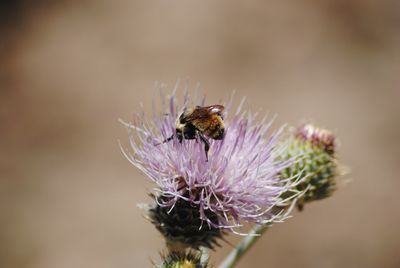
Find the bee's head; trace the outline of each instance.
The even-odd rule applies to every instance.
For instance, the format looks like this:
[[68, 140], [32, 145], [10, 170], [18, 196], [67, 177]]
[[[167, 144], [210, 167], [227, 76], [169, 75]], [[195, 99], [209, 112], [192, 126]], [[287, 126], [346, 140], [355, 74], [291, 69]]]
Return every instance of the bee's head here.
[[185, 107], [185, 109], [184, 107], [180, 115], [177, 119], [178, 122], [182, 122], [184, 119], [186, 117], [192, 113], [193, 113], [193, 110], [195, 109]]

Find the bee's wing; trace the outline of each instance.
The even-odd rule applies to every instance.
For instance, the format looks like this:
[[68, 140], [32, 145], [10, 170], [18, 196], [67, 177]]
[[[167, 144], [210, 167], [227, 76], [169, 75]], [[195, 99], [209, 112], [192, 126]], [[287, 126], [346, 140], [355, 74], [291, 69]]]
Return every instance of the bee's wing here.
[[221, 115], [224, 110], [224, 106], [220, 105], [214, 105], [206, 107], [203, 108], [207, 108], [210, 114], [216, 114]]
[[208, 107], [204, 107], [196, 106], [196, 108], [189, 112], [187, 112], [183, 114], [181, 119], [181, 123], [187, 123], [191, 122], [195, 120], [201, 119], [205, 119], [209, 117], [210, 115], [210, 113]]
[[197, 105], [193, 111], [186, 113], [188, 114], [183, 114], [181, 119], [181, 123], [186, 123], [191, 122], [197, 120], [204, 120], [208, 119], [212, 115], [216, 114], [221, 115], [224, 109], [224, 106], [220, 105], [214, 105], [210, 106], [202, 107]]

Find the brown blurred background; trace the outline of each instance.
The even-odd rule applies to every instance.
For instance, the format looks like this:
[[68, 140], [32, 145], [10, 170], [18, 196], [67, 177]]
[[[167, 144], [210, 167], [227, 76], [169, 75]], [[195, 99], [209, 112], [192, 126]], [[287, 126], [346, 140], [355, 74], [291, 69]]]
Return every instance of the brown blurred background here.
[[[228, 96], [235, 89], [238, 97], [248, 96], [249, 106], [279, 114], [278, 123], [298, 124], [302, 119], [312, 119], [319, 124], [335, 130], [341, 141], [340, 158], [351, 170], [352, 182], [341, 187], [332, 198], [312, 204], [283, 224], [275, 225], [250, 252], [237, 267], [400, 267], [400, 205], [399, 196], [400, 106], [400, 5], [398, 0], [380, 0], [220, 1], [211, 0], [193, 1], [164, 0], [160, 1], [27, 1], [7, 0], [0, 3], [0, 268], [25, 268], [150, 267], [150, 259], [159, 260], [158, 253], [163, 247], [163, 239], [143, 217], [135, 204], [148, 201], [147, 193], [153, 186], [148, 179], [126, 161], [119, 150], [117, 140], [127, 144], [126, 130], [116, 121], [119, 117], [129, 120], [142, 102], [146, 110], [150, 110], [151, 100], [159, 94], [153, 87], [156, 80], [173, 86], [178, 78], [187, 79], [193, 89], [198, 81], [212, 103]], [[212, 256], [216, 264], [232, 248], [226, 244]], [[232, 243], [238, 242], [238, 237], [229, 237]]]

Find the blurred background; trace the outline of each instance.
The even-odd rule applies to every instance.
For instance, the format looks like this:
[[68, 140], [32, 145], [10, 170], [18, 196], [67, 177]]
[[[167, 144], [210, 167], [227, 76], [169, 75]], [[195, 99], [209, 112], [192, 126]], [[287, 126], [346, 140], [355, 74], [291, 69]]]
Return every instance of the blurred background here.
[[[247, 96], [248, 106], [278, 114], [277, 125], [285, 122], [295, 125], [307, 119], [334, 130], [340, 139], [339, 159], [351, 168], [352, 183], [343, 184], [333, 197], [310, 205], [283, 224], [277, 224], [269, 231], [241, 262], [237, 267], [400, 267], [400, 203], [399, 199], [400, 147], [400, 2], [396, 0], [366, 0], [234, 1], [223, 0], [183, 1], [174, 0], [132, 1], [44, 1], [3, 0], [0, 6], [0, 267], [5, 268], [25, 268], [150, 267], [150, 260], [159, 260], [158, 252], [163, 249], [163, 238], [143, 217], [136, 204], [150, 200], [146, 193], [154, 187], [147, 178], [125, 160], [119, 149], [117, 139], [127, 144], [127, 130], [117, 122], [118, 117], [129, 121], [142, 102], [146, 111], [150, 111], [152, 99], [160, 94], [153, 84], [158, 81], [173, 87], [178, 78], [186, 80], [193, 89], [199, 81], [211, 104], [226, 99], [235, 89], [238, 97]], [[225, 245], [212, 256], [212, 262], [216, 264], [231, 250], [231, 245]], [[231, 236], [229, 240], [235, 244], [239, 237]]]

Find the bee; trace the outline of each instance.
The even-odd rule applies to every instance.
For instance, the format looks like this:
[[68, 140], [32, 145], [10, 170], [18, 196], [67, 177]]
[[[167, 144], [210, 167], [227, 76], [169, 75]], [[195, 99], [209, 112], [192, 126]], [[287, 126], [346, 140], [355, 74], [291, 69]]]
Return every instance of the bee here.
[[208, 153], [210, 146], [208, 139], [209, 138], [216, 140], [223, 140], [225, 133], [223, 118], [222, 114], [224, 110], [224, 106], [220, 105], [212, 105], [204, 107], [198, 106], [194, 108], [185, 109], [179, 117], [177, 118], [175, 126], [175, 133], [170, 137], [164, 140], [163, 143], [169, 142], [171, 140], [175, 137], [179, 140], [180, 144], [184, 139], [188, 140], [199, 140], [204, 143], [204, 148], [206, 156], [206, 161], [208, 161]]

